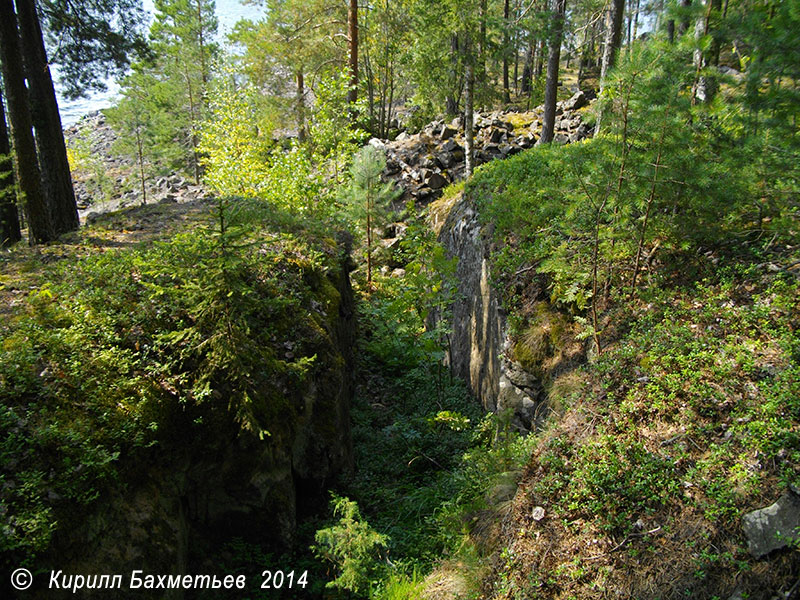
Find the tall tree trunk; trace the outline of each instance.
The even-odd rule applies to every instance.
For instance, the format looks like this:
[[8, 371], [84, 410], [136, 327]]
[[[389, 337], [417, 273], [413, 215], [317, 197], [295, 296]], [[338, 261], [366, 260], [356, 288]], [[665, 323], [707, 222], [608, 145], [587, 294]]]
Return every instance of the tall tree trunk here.
[[480, 14], [479, 33], [479, 45], [477, 58], [478, 72], [477, 80], [485, 84], [487, 79], [486, 63], [487, 47], [487, 0], [480, 0], [479, 9]]
[[632, 25], [633, 17], [632, 13], [629, 8], [629, 12], [627, 16], [626, 37], [626, 48], [630, 51], [631, 44], [632, 40]]
[[35, 4], [33, 0], [16, 0], [21, 48], [24, 57], [29, 94], [31, 116], [35, 132], [42, 182], [42, 188], [50, 213], [51, 222], [55, 235], [79, 229], [79, 219], [58, 106], [50, 72]]
[[530, 40], [526, 54], [522, 73], [521, 94], [530, 94], [532, 89], [533, 62], [534, 58], [533, 56], [536, 40]]
[[460, 92], [458, 89], [459, 42], [457, 33], [451, 34], [451, 56], [450, 83], [452, 87], [446, 98], [446, 110], [448, 115], [452, 117], [458, 115], [458, 105], [459, 107], [458, 96]]
[[13, 6], [12, 0], [0, 0], [0, 63], [2, 67], [6, 97], [16, 157], [17, 179], [22, 197], [22, 203], [27, 219], [30, 244], [50, 241], [55, 238], [48, 209], [41, 187], [41, 179], [33, 134], [30, 110], [16, 17]]
[[579, 88], [584, 76], [586, 67], [589, 61], [588, 55], [589, 51], [589, 29], [588, 24], [584, 28], [583, 35], [583, 39], [580, 50], [578, 70], [578, 84]]
[[135, 131], [137, 158], [139, 169], [141, 190], [142, 194], [142, 200], [141, 204], [144, 206], [147, 202], [146, 187], [146, 180], [144, 164], [144, 145], [141, 130], [141, 124], [137, 123]]
[[198, 34], [198, 41], [200, 54], [201, 70], [201, 77], [204, 87], [208, 82], [208, 78], [207, 63], [205, 53], [205, 48], [204, 31], [202, 9], [202, 0], [196, 0], [197, 4]]
[[[607, 18], [606, 35], [602, 60], [600, 83], [600, 94], [602, 95], [606, 85], [606, 81], [608, 73], [615, 64], [617, 56], [621, 43], [621, 37], [625, 0], [613, 0]], [[602, 108], [598, 113], [594, 135], [598, 135], [601, 129], [603, 113]]]
[[625, 0], [612, 0], [611, 6], [607, 15], [607, 23], [605, 40], [601, 66], [601, 77], [600, 82], [601, 94], [609, 70], [614, 67], [621, 42], [622, 25], [624, 13]]
[[542, 76], [543, 71], [545, 47], [545, 40], [540, 40], [538, 44], [538, 48], [536, 54], [535, 67], [534, 71], [534, 75], [537, 79]]
[[349, 56], [348, 65], [351, 77], [350, 86], [347, 99], [350, 104], [354, 104], [357, 99], [359, 79], [358, 70], [358, 0], [349, 0], [348, 19], [348, 38]]
[[638, 31], [638, 24], [640, 9], [640, 0], [636, 0], [635, 8], [633, 16], [633, 24], [632, 43], [637, 39]]
[[[519, 46], [520, 38], [519, 31], [515, 29], [514, 34], [513, 52], [514, 60], [514, 74], [513, 76], [515, 93], [520, 94], [519, 67]], [[516, 20], [520, 13], [521, 7], [521, 0], [516, 0], [514, 12]]]
[[305, 100], [304, 77], [303, 71], [301, 67], [296, 73], [296, 115], [298, 131], [298, 139], [301, 143], [306, 141], [305, 107]]
[[509, 55], [510, 49], [509, 32], [510, 0], [504, 0], [503, 19], [503, 99], [506, 104], [510, 103], [509, 63]]
[[394, 68], [392, 63], [389, 69], [389, 90], [387, 104], [387, 111], [385, 126], [384, 138], [388, 138], [392, 120], [393, 119], [394, 85]]
[[474, 64], [471, 52], [470, 34], [467, 33], [464, 46], [465, 74], [465, 111], [464, 126], [465, 148], [465, 175], [468, 179], [472, 174], [474, 169]]
[[[722, 9], [722, 0], [707, 0], [707, 9], [703, 17], [699, 18], [696, 27], [695, 34], [698, 41], [698, 47], [694, 53], [694, 62], [696, 70], [695, 81], [693, 88], [693, 101], [698, 100], [705, 103], [711, 103], [717, 91], [717, 82], [716, 77], [700, 73], [703, 69], [709, 66], [717, 66], [719, 61], [720, 43], [715, 29], [717, 17]], [[699, 47], [699, 39], [712, 32], [712, 39], [709, 48], [704, 52]]]
[[200, 185], [200, 162], [198, 145], [199, 141], [197, 133], [197, 127], [198, 119], [192, 84], [188, 66], [184, 60], [183, 65], [183, 73], [187, 88], [189, 102], [190, 116], [190, 142], [192, 149], [192, 159], [195, 178], [195, 183]]
[[21, 240], [19, 217], [16, 202], [15, 181], [13, 164], [4, 108], [1, 94], [0, 96], [0, 248], [7, 247]]
[[545, 100], [542, 131], [538, 143], [551, 143], [554, 136], [555, 114], [556, 110], [560, 55], [566, 0], [555, 0], [555, 9], [552, 36], [549, 42], [549, 50], [545, 91]]

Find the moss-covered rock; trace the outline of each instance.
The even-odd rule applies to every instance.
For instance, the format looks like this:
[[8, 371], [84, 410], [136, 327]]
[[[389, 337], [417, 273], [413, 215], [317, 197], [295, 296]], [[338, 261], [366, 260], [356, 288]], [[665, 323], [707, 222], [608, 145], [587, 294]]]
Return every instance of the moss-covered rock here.
[[156, 573], [186, 573], [234, 536], [272, 547], [287, 547], [294, 539], [299, 489], [306, 504], [314, 501], [337, 475], [350, 468], [352, 457], [349, 417], [353, 367], [354, 301], [349, 280], [351, 261], [347, 250], [315, 231], [314, 225], [295, 221], [286, 227], [286, 217], [262, 211], [256, 224], [218, 221], [146, 246], [68, 258], [36, 275], [40, 286], [15, 306], [3, 326], [0, 353], [0, 466], [4, 564], [63, 569], [65, 573], [128, 572], [134, 568]]

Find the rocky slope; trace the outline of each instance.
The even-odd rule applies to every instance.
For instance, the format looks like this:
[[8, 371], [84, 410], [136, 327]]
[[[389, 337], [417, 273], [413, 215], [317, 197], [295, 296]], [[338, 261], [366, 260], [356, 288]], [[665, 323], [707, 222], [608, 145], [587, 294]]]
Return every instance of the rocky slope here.
[[[75, 124], [67, 128], [64, 132], [69, 154], [77, 203], [82, 222], [91, 221], [99, 214], [130, 206], [141, 205], [143, 201], [137, 167], [132, 158], [123, 156], [115, 145], [118, 137], [102, 112], [98, 111], [86, 115]], [[160, 176], [148, 178], [145, 189], [146, 203], [190, 202], [206, 195], [206, 190], [180, 174], [171, 173]]]
[[[142, 195], [135, 163], [132, 158], [121, 155], [116, 146], [117, 136], [101, 111], [87, 115], [64, 131], [73, 170], [73, 179], [80, 216], [84, 221], [93, 219], [92, 213], [101, 213], [142, 203]], [[427, 203], [439, 197], [446, 186], [463, 178], [465, 164], [463, 123], [461, 116], [447, 123], [442, 120], [434, 121], [415, 134], [403, 132], [394, 141], [373, 139], [370, 143], [385, 150], [387, 159], [385, 178], [395, 182], [402, 191], [404, 200], [411, 198], [421, 203]], [[522, 113], [498, 111], [475, 115], [476, 165], [508, 157], [534, 146], [539, 139], [543, 115], [543, 105]], [[591, 135], [592, 127], [583, 121], [583, 109], [589, 105], [589, 98], [579, 90], [570, 99], [557, 103], [555, 144], [564, 144], [581, 140]], [[206, 189], [179, 174], [172, 173], [148, 179], [145, 191], [148, 203], [188, 202], [206, 196]]]
[[[373, 139], [370, 143], [385, 150], [387, 155], [386, 178], [397, 183], [398, 187], [404, 191], [404, 198], [426, 203], [440, 197], [443, 189], [449, 184], [463, 179], [465, 164], [464, 140], [462, 119], [458, 117], [448, 124], [441, 120], [429, 124], [418, 134], [401, 133], [393, 142]], [[476, 165], [511, 156], [534, 146], [540, 137], [544, 107], [540, 106], [530, 112], [508, 112], [498, 111], [475, 115]], [[589, 98], [580, 90], [569, 99], [557, 104], [554, 144], [564, 144], [579, 141], [590, 136], [594, 129], [583, 120], [583, 109], [589, 105]]]

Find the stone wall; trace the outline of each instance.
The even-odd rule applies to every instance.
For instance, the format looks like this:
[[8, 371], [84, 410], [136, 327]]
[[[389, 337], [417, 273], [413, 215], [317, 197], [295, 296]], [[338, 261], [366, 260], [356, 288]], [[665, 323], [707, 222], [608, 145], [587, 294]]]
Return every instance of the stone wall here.
[[450, 256], [458, 257], [456, 277], [458, 282], [457, 298], [452, 307], [453, 323], [447, 360], [453, 373], [467, 382], [486, 410], [497, 413], [512, 411], [512, 425], [522, 431], [532, 431], [545, 414], [541, 382], [508, 358], [509, 341], [506, 317], [497, 294], [491, 284], [491, 226], [482, 226], [475, 205], [471, 198], [459, 196], [448, 210], [445, 220], [436, 226], [439, 230], [438, 239]]

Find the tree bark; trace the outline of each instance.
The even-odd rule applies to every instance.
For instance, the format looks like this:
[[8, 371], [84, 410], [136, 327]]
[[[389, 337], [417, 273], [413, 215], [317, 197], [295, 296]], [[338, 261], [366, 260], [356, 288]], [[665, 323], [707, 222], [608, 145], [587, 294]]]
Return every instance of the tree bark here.
[[11, 151], [2, 98], [0, 95], [0, 248], [7, 247], [21, 240], [21, 235], [18, 211], [16, 203], [15, 183]]
[[640, 0], [636, 0], [635, 8], [633, 16], [633, 24], [632, 43], [636, 41], [638, 34], [638, 24], [640, 9]]
[[522, 74], [521, 93], [524, 94], [530, 94], [532, 89], [533, 61], [533, 55], [536, 42], [534, 39], [530, 41], [525, 57]]
[[695, 81], [693, 88], [693, 102], [697, 100], [705, 103], [710, 103], [716, 94], [717, 88], [717, 82], [716, 77], [700, 73], [708, 66], [717, 66], [719, 62], [720, 42], [717, 33], [714, 29], [716, 25], [716, 18], [722, 10], [722, 0], [707, 0], [707, 9], [703, 17], [699, 18], [696, 27], [695, 34], [698, 41], [704, 36], [712, 32], [712, 40], [708, 50], [704, 52], [698, 47], [694, 53], [694, 62], [696, 70]]
[[538, 143], [542, 144], [552, 142], [554, 135], [555, 114], [556, 110], [560, 55], [566, 0], [555, 0], [555, 11], [553, 15], [554, 23], [552, 36], [549, 42], [549, 50], [545, 91], [545, 100], [542, 131]]
[[509, 53], [510, 49], [509, 32], [510, 0], [504, 0], [503, 19], [503, 99], [506, 104], [510, 103], [509, 65]]
[[56, 235], [79, 229], [79, 218], [63, 133], [62, 125], [35, 4], [33, 0], [16, 0], [21, 48], [24, 57], [29, 94], [31, 116], [34, 128], [44, 197], [49, 209], [52, 226]]
[[[600, 84], [600, 94], [602, 95], [606, 86], [606, 81], [608, 73], [615, 64], [621, 42], [622, 25], [623, 19], [625, 0], [613, 0], [607, 18], [607, 23], [604, 50], [602, 58]], [[601, 125], [603, 118], [602, 108], [598, 113], [594, 135], [598, 135], [601, 129]]]
[[474, 112], [473, 108], [474, 102], [474, 66], [471, 51], [470, 37], [467, 33], [464, 46], [465, 68], [465, 113], [464, 126], [465, 148], [465, 175], [467, 178], [471, 176], [474, 170]]
[[479, 34], [479, 45], [477, 58], [478, 72], [478, 81], [485, 84], [487, 80], [486, 73], [487, 37], [487, 10], [488, 12], [487, 0], [480, 0], [479, 9], [480, 13]]
[[459, 42], [457, 33], [451, 34], [451, 63], [450, 76], [452, 88], [446, 99], [446, 109], [448, 116], [457, 116], [459, 103], [457, 98], [460, 93], [458, 82], [458, 68]]
[[621, 43], [622, 24], [623, 20], [625, 0], [613, 0], [607, 17], [606, 34], [601, 66], [601, 71], [600, 88], [602, 93], [604, 83], [610, 69], [615, 65], [617, 56]]
[[306, 141], [305, 107], [304, 75], [302, 69], [301, 69], [296, 72], [296, 113], [298, 132], [298, 139], [301, 143]]
[[35, 144], [32, 131], [32, 124], [22, 56], [16, 18], [12, 0], [0, 0], [0, 56], [16, 157], [17, 177], [22, 198], [22, 203], [27, 219], [30, 245], [52, 240], [54, 236], [47, 205], [41, 189], [41, 181]]
[[589, 53], [589, 29], [588, 24], [584, 27], [583, 38], [580, 49], [578, 68], [578, 87], [584, 78], [586, 67], [589, 61], [588, 55]]
[[[684, 16], [681, 20], [678, 33], [681, 35], [685, 34], [688, 30], [690, 26], [690, 19]], [[681, 0], [681, 6], [688, 10], [692, 3], [692, 0]]]
[[190, 141], [192, 149], [193, 164], [193, 168], [195, 176], [195, 183], [200, 185], [200, 159], [198, 146], [199, 142], [197, 131], [198, 118], [191, 79], [188, 66], [184, 60], [183, 65], [183, 73], [187, 88], [189, 102], [190, 116]]
[[141, 204], [144, 206], [147, 202], [146, 187], [146, 181], [144, 165], [144, 149], [141, 130], [141, 126], [137, 121], [137, 125], [135, 129], [136, 146], [137, 154], [137, 158], [140, 174], [140, 181], [142, 196], [142, 200]]
[[536, 59], [535, 64], [534, 75], [537, 79], [542, 76], [544, 62], [545, 40], [540, 40], [538, 44], [538, 48], [536, 54]]
[[204, 87], [208, 82], [208, 76], [207, 63], [205, 53], [204, 25], [203, 22], [202, 5], [201, 0], [197, 0], [197, 8], [198, 42], [200, 54], [201, 70], [201, 76]]
[[357, 101], [359, 79], [358, 70], [358, 0], [349, 0], [348, 19], [348, 37], [349, 57], [348, 64], [351, 77], [350, 88], [348, 92], [348, 103], [353, 104]]

